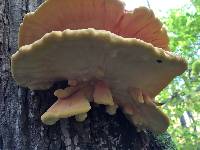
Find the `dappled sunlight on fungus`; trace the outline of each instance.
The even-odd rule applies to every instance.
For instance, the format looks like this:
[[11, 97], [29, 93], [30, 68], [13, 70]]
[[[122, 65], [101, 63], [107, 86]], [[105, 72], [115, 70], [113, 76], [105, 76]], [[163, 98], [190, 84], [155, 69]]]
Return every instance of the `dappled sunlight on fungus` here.
[[168, 117], [156, 106], [155, 97], [175, 77], [183, 73], [186, 69], [187, 65], [184, 59], [169, 52], [168, 42], [169, 42], [166, 31], [159, 19], [155, 17], [153, 11], [144, 7], [139, 7], [132, 11], [128, 11], [124, 9], [123, 3], [117, 0], [62, 0], [58, 1], [54, 0], [47, 0], [34, 12], [25, 15], [23, 22], [20, 26], [19, 39], [19, 49], [12, 57], [12, 73], [13, 77], [19, 85], [35, 90], [50, 88], [57, 80], [68, 80], [70, 86], [63, 89], [57, 89], [53, 94], [59, 98], [41, 117], [43, 123], [51, 125], [61, 118], [67, 118], [73, 116], [79, 121], [84, 121], [87, 116], [87, 112], [91, 109], [90, 102], [106, 105], [106, 111], [113, 116], [119, 106], [127, 117], [139, 130], [148, 129], [155, 132], [160, 133], [165, 131], [169, 124]]

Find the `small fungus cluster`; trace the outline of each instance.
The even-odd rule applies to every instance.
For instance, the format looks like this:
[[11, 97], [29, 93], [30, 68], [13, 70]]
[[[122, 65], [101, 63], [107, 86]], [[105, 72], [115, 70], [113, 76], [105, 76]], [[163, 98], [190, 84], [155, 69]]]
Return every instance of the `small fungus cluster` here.
[[154, 99], [156, 95], [172, 81], [174, 77], [183, 73], [186, 69], [187, 65], [184, 59], [169, 52], [168, 41], [168, 36], [161, 22], [155, 17], [153, 11], [144, 7], [139, 7], [132, 11], [128, 11], [124, 9], [124, 4], [118, 0], [47, 0], [35, 11], [25, 15], [23, 22], [20, 26], [19, 37], [19, 50], [11, 57], [12, 73], [13, 77], [19, 85], [30, 88], [32, 90], [41, 90], [50, 88], [54, 82], [61, 80], [68, 80], [69, 86], [64, 89], [58, 89], [53, 93], [58, 99], [41, 117], [42, 122], [48, 125], [54, 124], [61, 118], [75, 117], [77, 121], [84, 121], [87, 117], [87, 112], [91, 109], [90, 102], [106, 105], [106, 111], [113, 116], [119, 106], [128, 118], [139, 130], [144, 129], [148, 129], [154, 132], [160, 133], [165, 131], [169, 124], [168, 117], [160, 111]]

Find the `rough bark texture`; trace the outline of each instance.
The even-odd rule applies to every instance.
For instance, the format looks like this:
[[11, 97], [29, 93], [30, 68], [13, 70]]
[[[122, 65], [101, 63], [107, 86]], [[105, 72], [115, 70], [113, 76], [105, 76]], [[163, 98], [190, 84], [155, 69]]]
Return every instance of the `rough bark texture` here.
[[55, 84], [54, 87], [47, 91], [31, 91], [25, 88], [18, 87], [15, 83], [11, 76], [10, 67], [10, 57], [17, 49], [18, 29], [25, 13], [32, 11], [43, 2], [40, 0], [0, 0], [0, 77], [1, 75], [0, 84], [0, 150], [34, 150], [32, 149], [44, 150], [48, 149], [57, 150], [67, 149], [72, 150], [96, 150], [115, 149], [119, 150], [134, 149], [175, 149], [170, 137], [167, 133], [159, 136], [156, 136], [149, 132], [137, 132], [134, 126], [129, 123], [120, 111], [114, 116], [110, 116], [104, 113], [104, 108], [101, 106], [93, 106], [97, 109], [93, 108], [89, 113], [88, 119], [82, 123], [77, 123], [73, 118], [61, 120], [52, 126], [47, 126], [41, 123], [40, 118], [41, 114], [51, 105], [55, 102], [55, 98], [52, 94], [52, 91], [59, 87], [63, 86], [64, 82]]

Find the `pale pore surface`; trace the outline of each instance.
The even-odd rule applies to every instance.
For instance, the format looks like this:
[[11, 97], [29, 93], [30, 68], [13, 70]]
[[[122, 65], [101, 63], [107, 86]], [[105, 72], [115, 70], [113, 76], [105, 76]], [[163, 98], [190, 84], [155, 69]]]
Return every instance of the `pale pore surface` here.
[[[161, 49], [153, 47], [152, 45], [133, 38], [123, 38], [107, 31], [90, 29], [83, 29], [81, 30], [66, 30], [62, 32], [54, 32], [47, 34], [41, 39], [32, 44], [21, 47], [17, 53], [13, 55], [11, 60], [12, 66], [12, 73], [15, 80], [22, 86], [28, 87], [31, 89], [48, 89], [56, 80], [67, 80], [85, 82], [95, 80], [101, 80], [106, 82], [112, 93], [118, 100], [115, 102], [123, 108], [127, 109], [126, 105], [130, 106], [129, 112], [133, 111], [129, 118], [139, 129], [147, 128], [155, 132], [162, 132], [167, 129], [169, 122], [166, 116], [154, 105], [152, 101], [147, 101], [145, 97], [142, 105], [138, 100], [138, 90], [134, 90], [134, 87], [140, 89], [152, 97], [156, 95], [177, 75], [181, 74], [186, 68], [186, 63], [182, 58], [175, 56]], [[60, 107], [65, 108], [69, 106], [61, 103], [68, 103], [68, 97], [66, 101], [57, 101], [42, 117], [43, 122], [47, 124], [54, 124], [59, 118], [71, 116], [71, 111], [66, 111]], [[79, 111], [79, 106], [74, 109], [73, 115], [78, 115], [86, 112], [89, 110]], [[133, 88], [133, 93], [137, 94], [130, 96], [128, 90]], [[68, 108], [75, 108], [76, 104]], [[85, 104], [83, 100], [79, 104]], [[59, 95], [63, 96], [62, 90]], [[82, 118], [77, 120], [82, 120]]]
[[123, 38], [107, 31], [88, 29], [84, 29], [80, 30], [66, 30], [63, 32], [54, 32], [47, 34], [41, 39], [32, 44], [21, 47], [12, 57], [12, 75], [19, 85], [27, 87], [31, 89], [48, 89], [56, 80], [81, 80], [85, 81], [93, 78], [98, 77], [98, 68], [101, 68], [104, 73], [104, 77], [99, 77], [106, 81], [116, 95], [122, 95], [121, 92], [125, 92], [128, 87], [136, 87], [141, 89], [148, 93], [152, 98], [156, 95], [176, 76], [182, 73], [186, 68], [186, 64], [183, 59], [161, 49], [139, 40], [131, 38]]

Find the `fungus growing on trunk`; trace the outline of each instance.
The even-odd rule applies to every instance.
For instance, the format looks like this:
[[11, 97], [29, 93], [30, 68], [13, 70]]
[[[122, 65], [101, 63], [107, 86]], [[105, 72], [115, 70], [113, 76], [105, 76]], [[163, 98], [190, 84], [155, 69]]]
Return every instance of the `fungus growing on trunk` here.
[[154, 101], [154, 97], [175, 77], [183, 73], [187, 67], [185, 60], [169, 52], [168, 41], [168, 36], [160, 21], [156, 18], [150, 9], [143, 7], [137, 8], [133, 11], [125, 11], [123, 3], [117, 0], [52, 0], [47, 0], [33, 13], [26, 14], [23, 22], [20, 26], [19, 39], [19, 49], [12, 57], [11, 61], [13, 77], [19, 85], [35, 90], [47, 89], [53, 85], [53, 83], [59, 80], [68, 80], [70, 86], [63, 89], [58, 89], [53, 94], [58, 97], [57, 102], [43, 114], [41, 118], [43, 123], [51, 125], [61, 118], [65, 118], [73, 116], [79, 121], [83, 121], [87, 116], [87, 112], [91, 109], [90, 102], [107, 105], [106, 111], [110, 114], [115, 114], [117, 108], [120, 106], [128, 118], [132, 122], [140, 129], [149, 129], [152, 131], [160, 133], [165, 131], [169, 124], [169, 120], [157, 107]]

